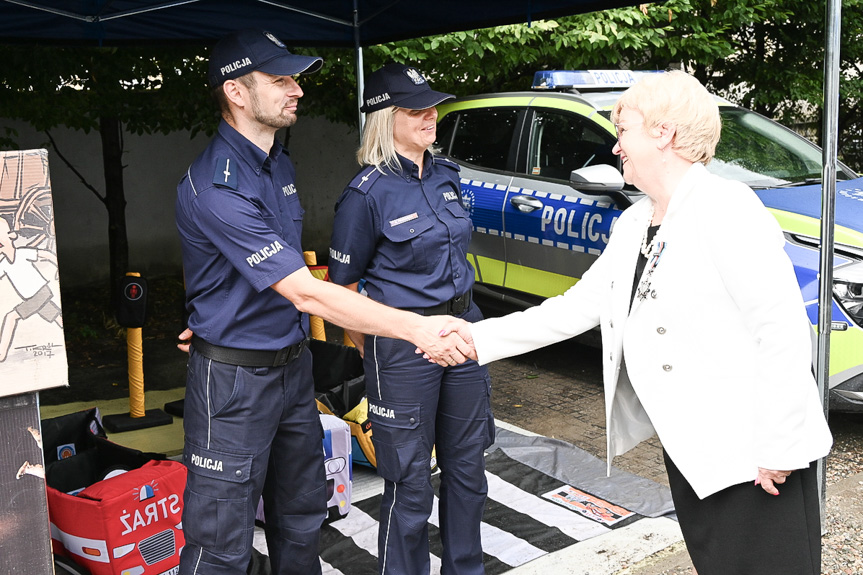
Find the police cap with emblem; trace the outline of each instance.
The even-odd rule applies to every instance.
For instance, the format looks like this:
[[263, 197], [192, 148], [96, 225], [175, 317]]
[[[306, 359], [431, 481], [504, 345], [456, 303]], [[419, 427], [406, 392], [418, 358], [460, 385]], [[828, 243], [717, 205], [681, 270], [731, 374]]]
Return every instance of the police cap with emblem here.
[[360, 108], [361, 112], [368, 113], [384, 109], [391, 106], [414, 110], [420, 110], [432, 107], [455, 96], [432, 90], [421, 73], [414, 67], [396, 63], [390, 63], [372, 73], [367, 77], [363, 97], [363, 104]]
[[321, 68], [323, 59], [316, 57], [292, 54], [278, 38], [269, 32], [261, 30], [241, 30], [220, 40], [211, 51], [209, 62], [209, 82], [211, 87], [219, 86], [227, 80], [236, 78], [254, 71], [280, 76], [289, 76], [301, 73], [313, 73]]

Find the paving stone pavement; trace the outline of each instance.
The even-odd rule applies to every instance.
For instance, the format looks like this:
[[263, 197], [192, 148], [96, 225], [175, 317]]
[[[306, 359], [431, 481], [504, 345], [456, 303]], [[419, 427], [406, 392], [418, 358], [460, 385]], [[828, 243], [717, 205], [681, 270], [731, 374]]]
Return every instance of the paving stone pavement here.
[[[492, 381], [492, 397], [494, 413], [497, 418], [539, 434], [566, 441], [604, 460], [606, 456], [605, 409], [601, 377], [600, 350], [570, 342], [565, 342], [515, 358], [495, 362], [489, 365]], [[614, 460], [614, 466], [668, 486], [659, 440], [654, 437]]]

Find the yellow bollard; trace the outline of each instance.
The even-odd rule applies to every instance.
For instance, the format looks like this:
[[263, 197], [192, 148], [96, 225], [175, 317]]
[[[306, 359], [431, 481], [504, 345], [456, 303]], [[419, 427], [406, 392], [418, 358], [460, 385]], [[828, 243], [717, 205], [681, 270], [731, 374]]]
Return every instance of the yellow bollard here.
[[[318, 340], [326, 341], [326, 334], [323, 319], [317, 316], [309, 315], [310, 319], [311, 337]], [[315, 252], [311, 251], [304, 251], [303, 254], [306, 265], [310, 267], [317, 265]]]
[[343, 335], [343, 343], [345, 346], [352, 347], [356, 347], [354, 343], [350, 338], [347, 333], [348, 332], [344, 332]]
[[[129, 387], [129, 403], [130, 409], [129, 416], [133, 418], [145, 417], [145, 401], [143, 367], [142, 328], [126, 328]], [[140, 277], [140, 273], [128, 271], [127, 276]]]
[[[173, 418], [162, 410], [156, 409], [146, 410], [144, 388], [142, 327], [146, 313], [140, 317], [129, 317], [118, 310], [118, 322], [126, 328], [129, 394], [129, 413], [107, 414], [102, 419], [103, 426], [111, 433], [129, 431], [151, 427], [172, 424]], [[142, 280], [128, 280], [122, 284], [123, 292], [121, 297], [146, 305], [146, 282]], [[134, 272], [127, 272], [126, 277], [140, 278], [141, 274]]]

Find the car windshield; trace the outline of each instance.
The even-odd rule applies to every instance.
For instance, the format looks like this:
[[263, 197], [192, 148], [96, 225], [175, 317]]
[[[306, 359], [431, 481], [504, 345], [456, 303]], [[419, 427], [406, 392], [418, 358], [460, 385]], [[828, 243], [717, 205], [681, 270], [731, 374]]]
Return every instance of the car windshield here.
[[[785, 127], [747, 109], [721, 107], [722, 133], [714, 158], [707, 167], [709, 171], [727, 178], [743, 182], [754, 188], [761, 188], [800, 185], [819, 182], [822, 174], [822, 154], [820, 148]], [[836, 178], [840, 180], [850, 179], [855, 176], [843, 166], [839, 166]]]

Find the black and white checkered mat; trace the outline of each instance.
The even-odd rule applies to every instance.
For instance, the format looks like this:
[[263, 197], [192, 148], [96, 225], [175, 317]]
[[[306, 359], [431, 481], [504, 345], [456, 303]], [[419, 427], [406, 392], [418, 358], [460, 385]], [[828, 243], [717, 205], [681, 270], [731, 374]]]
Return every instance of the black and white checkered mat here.
[[[656, 517], [674, 512], [667, 488], [654, 482], [614, 469], [610, 477], [606, 477], [606, 463], [571, 445], [548, 438], [524, 435], [499, 429], [497, 441], [487, 454], [486, 463], [489, 492], [482, 525], [482, 537], [486, 574], [491, 575], [503, 573], [548, 554], [555, 553], [592, 538], [633, 523], [644, 517]], [[381, 484], [379, 478], [369, 471], [357, 470], [354, 477], [354, 499], [348, 516], [324, 525], [321, 540], [321, 560], [324, 573], [332, 575], [374, 575], [377, 571], [377, 539]], [[429, 521], [431, 573], [440, 573], [441, 546], [439, 535], [436, 497], [435, 506]], [[437, 493], [439, 480], [436, 474], [432, 479]], [[262, 550], [263, 538], [259, 537], [255, 546]]]

